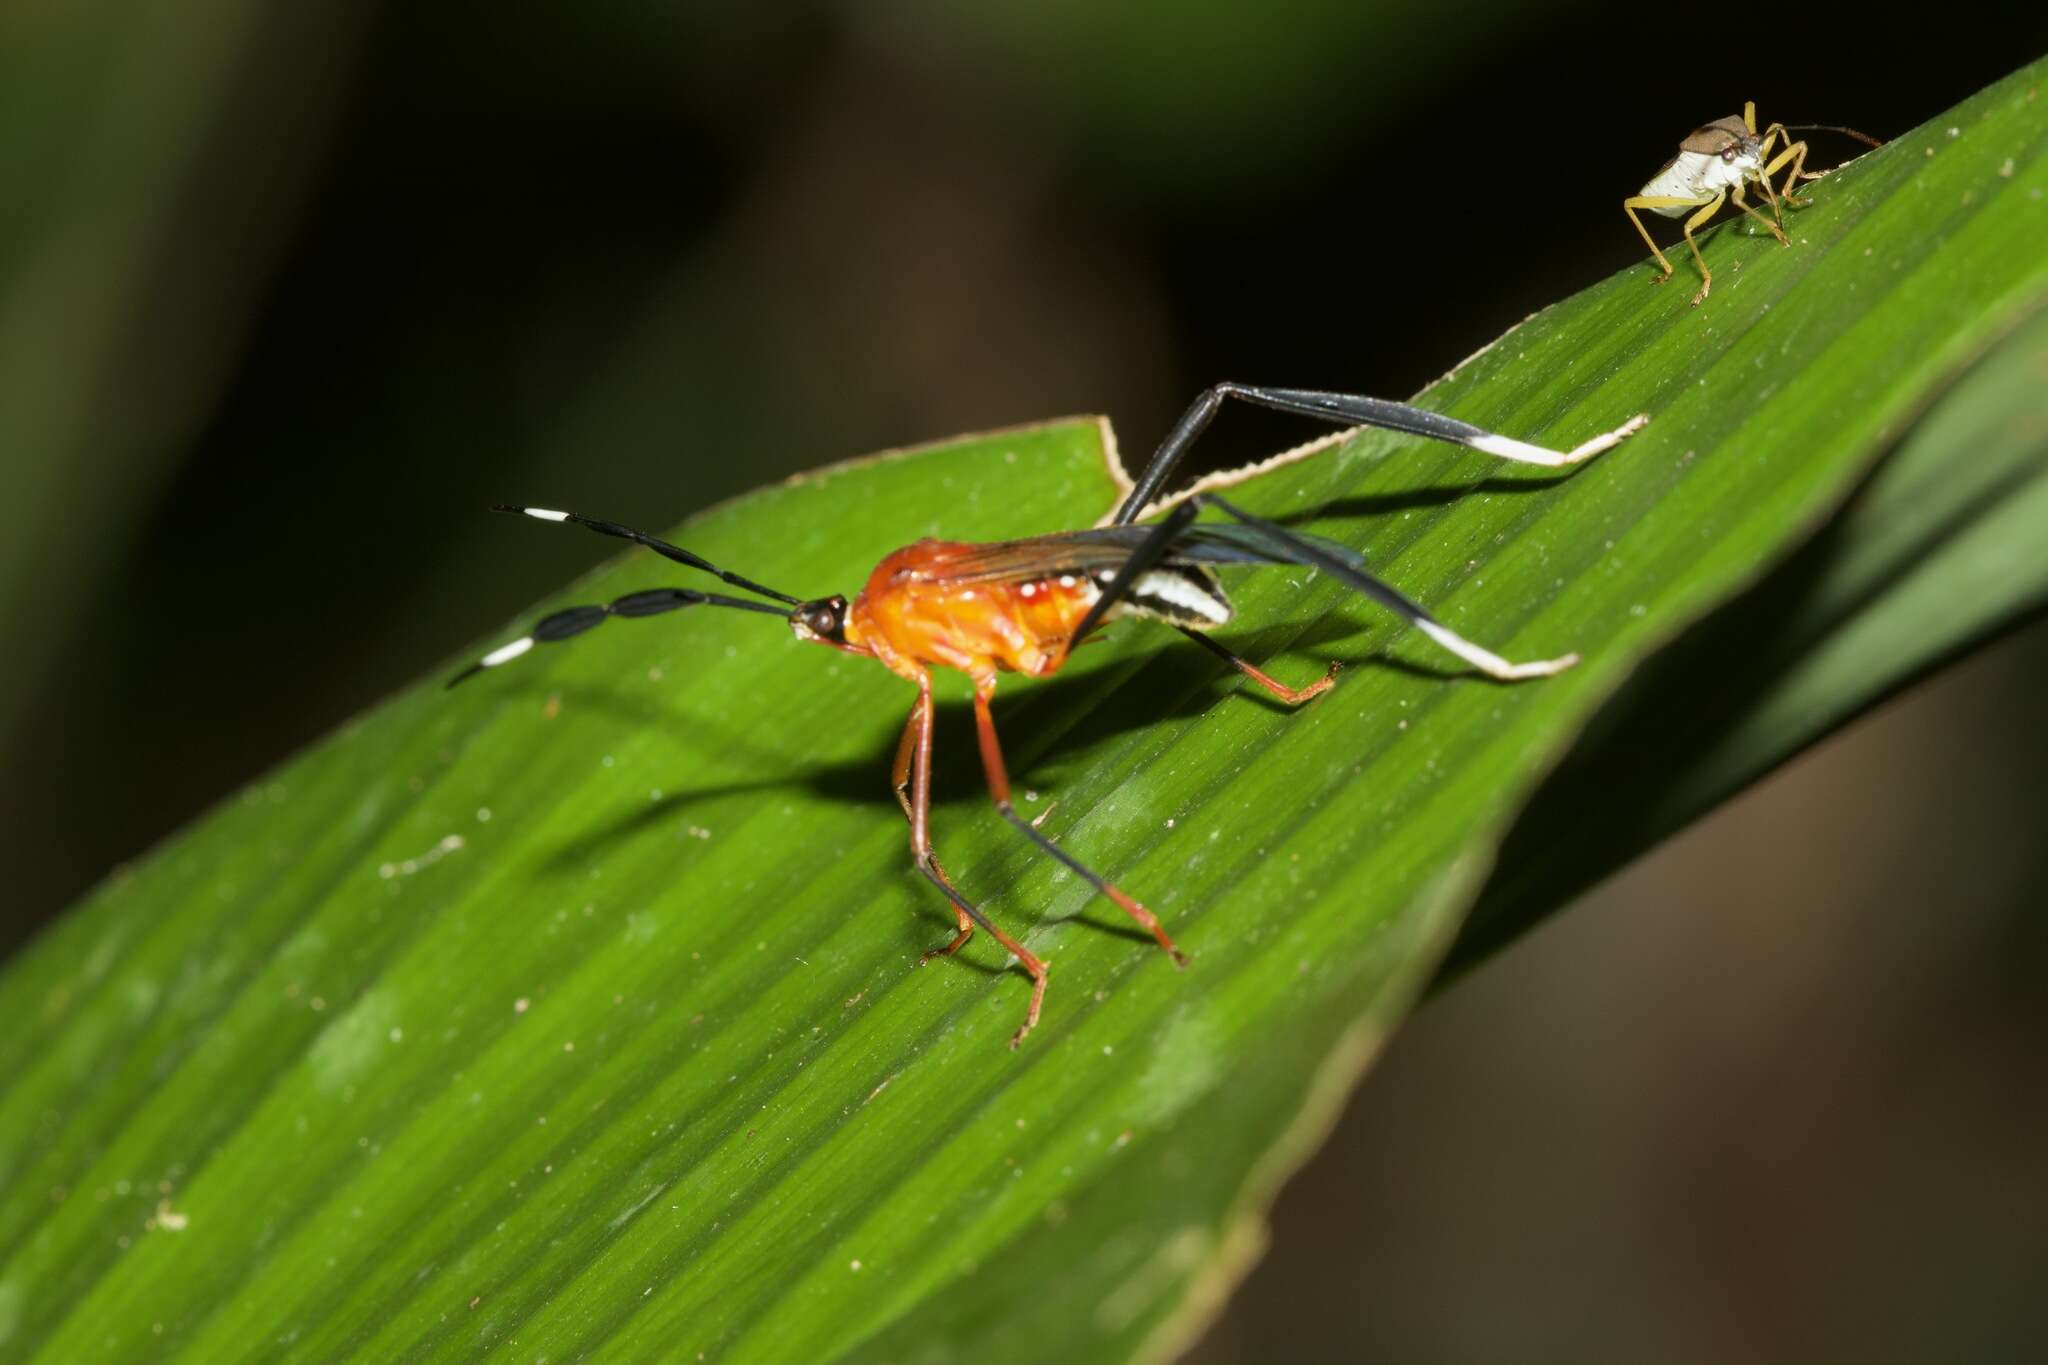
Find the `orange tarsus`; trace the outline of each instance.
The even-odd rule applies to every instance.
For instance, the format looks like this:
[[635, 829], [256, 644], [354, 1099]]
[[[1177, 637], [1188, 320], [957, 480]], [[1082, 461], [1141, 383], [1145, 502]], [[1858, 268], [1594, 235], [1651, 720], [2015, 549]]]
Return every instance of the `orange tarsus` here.
[[1341, 661], [1332, 660], [1322, 678], [1301, 688], [1289, 688], [1247, 661], [1239, 658], [1232, 658], [1235, 665], [1245, 674], [1279, 700], [1290, 706], [1298, 706], [1328, 691], [1334, 684], [1342, 666]]

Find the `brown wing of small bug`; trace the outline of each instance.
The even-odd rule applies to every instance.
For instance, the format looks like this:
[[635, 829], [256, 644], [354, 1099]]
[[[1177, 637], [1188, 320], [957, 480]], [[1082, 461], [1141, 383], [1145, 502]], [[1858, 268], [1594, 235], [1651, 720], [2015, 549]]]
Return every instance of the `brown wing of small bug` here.
[[1747, 124], [1742, 116], [1731, 115], [1708, 123], [1695, 130], [1680, 143], [1681, 153], [1699, 153], [1720, 157], [1732, 148], [1738, 148], [1746, 140], [1754, 140], [1756, 136], [1752, 122]]

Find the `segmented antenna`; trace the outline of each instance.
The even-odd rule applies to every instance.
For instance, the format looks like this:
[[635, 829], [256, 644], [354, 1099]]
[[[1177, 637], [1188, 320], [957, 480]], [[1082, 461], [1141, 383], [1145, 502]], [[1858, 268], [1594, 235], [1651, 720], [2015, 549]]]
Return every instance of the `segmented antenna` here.
[[734, 586], [792, 606], [802, 605], [801, 600], [755, 582], [738, 574], [724, 570], [695, 554], [646, 533], [612, 522], [572, 512], [508, 505], [494, 505], [491, 510], [503, 513], [522, 515], [547, 522], [576, 524], [600, 534], [633, 542], [676, 562], [707, 572]]
[[1829, 131], [1843, 134], [1860, 141], [1873, 148], [1879, 148], [1884, 145], [1882, 141], [1849, 127], [1837, 125], [1826, 125], [1808, 124], [1806, 125], [1784, 125], [1790, 131]]
[[578, 635], [612, 617], [643, 617], [701, 605], [747, 610], [783, 617], [786, 613], [765, 603], [723, 595], [676, 588], [660, 588], [630, 593], [607, 604], [574, 606], [553, 613], [538, 621], [529, 635], [495, 649], [449, 680], [446, 686], [450, 688], [487, 669], [494, 668], [523, 656], [537, 644], [556, 643]]

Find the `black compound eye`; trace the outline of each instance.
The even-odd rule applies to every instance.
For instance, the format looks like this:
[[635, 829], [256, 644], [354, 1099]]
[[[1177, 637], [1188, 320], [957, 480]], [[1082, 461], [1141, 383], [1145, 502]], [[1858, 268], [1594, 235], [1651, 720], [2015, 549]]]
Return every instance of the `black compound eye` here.
[[1736, 148], [1730, 147], [1722, 152], [1721, 156], [1724, 161], [1732, 163], [1736, 157]]

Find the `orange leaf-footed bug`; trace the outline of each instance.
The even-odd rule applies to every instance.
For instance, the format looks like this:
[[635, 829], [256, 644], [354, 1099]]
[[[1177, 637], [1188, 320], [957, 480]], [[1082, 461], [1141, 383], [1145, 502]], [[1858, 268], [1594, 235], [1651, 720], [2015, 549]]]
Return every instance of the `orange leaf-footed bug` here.
[[[1313, 568], [1366, 595], [1487, 676], [1507, 680], [1544, 676], [1572, 666], [1577, 655], [1515, 664], [1461, 637], [1397, 590], [1367, 572], [1362, 555], [1338, 542], [1292, 530], [1251, 514], [1198, 485], [1154, 525], [1135, 525], [1227, 397], [1344, 425], [1372, 426], [1460, 444], [1499, 458], [1550, 467], [1571, 466], [1610, 448], [1647, 421], [1641, 415], [1564, 453], [1516, 440], [1421, 409], [1366, 397], [1221, 383], [1204, 392], [1179, 420], [1107, 525], [985, 545], [923, 539], [884, 558], [851, 603], [842, 595], [802, 600], [713, 565], [696, 554], [625, 526], [568, 512], [522, 507], [494, 509], [578, 526], [647, 547], [668, 559], [715, 576], [750, 598], [674, 587], [634, 592], [608, 604], [571, 607], [540, 619], [529, 634], [487, 654], [449, 684], [514, 660], [539, 644], [566, 640], [614, 616], [635, 618], [699, 605], [781, 615], [797, 638], [876, 660], [918, 690], [891, 770], [917, 866], [956, 909], [957, 931], [951, 941], [924, 954], [920, 962], [960, 950], [978, 925], [1010, 952], [1033, 982], [1027, 1013], [1010, 1041], [1016, 1047], [1037, 1023], [1047, 985], [1047, 963], [997, 925], [956, 887], [934, 853], [928, 829], [933, 728], [932, 667], [955, 668], [971, 678], [982, 762], [993, 803], [1011, 825], [1141, 924], [1178, 965], [1185, 957], [1151, 911], [1045, 836], [1015, 810], [990, 705], [1001, 670], [1048, 677], [1103, 623], [1121, 616], [1149, 617], [1173, 626], [1289, 706], [1307, 702], [1333, 685], [1337, 665], [1303, 688], [1285, 686], [1208, 635], [1234, 615], [1212, 565], [1292, 565]], [[1204, 506], [1226, 513], [1232, 523], [1194, 523]]]
[[[1804, 171], [1807, 143], [1790, 139], [1790, 131], [1829, 131], [1842, 133], [1877, 147], [1880, 143], [1855, 130], [1827, 125], [1771, 125], [1759, 136], [1755, 120], [1755, 103], [1746, 101], [1742, 116], [1730, 115], [1702, 126], [1683, 139], [1678, 154], [1655, 174], [1636, 195], [1623, 200], [1624, 210], [1663, 270], [1654, 282], [1668, 281], [1675, 272], [1635, 212], [1641, 207], [1674, 219], [1696, 209], [1684, 224], [1683, 234], [1702, 276], [1702, 285], [1690, 302], [1696, 306], [1709, 295], [1712, 277], [1693, 236], [1728, 200], [1763, 226], [1783, 245], [1791, 245], [1782, 228], [1784, 206], [1803, 207], [1809, 202], [1791, 194], [1801, 179], [1815, 180], [1827, 173]], [[1745, 187], [1756, 185], [1773, 212], [1768, 219], [1745, 199]], [[1770, 178], [1789, 164], [1789, 172], [1782, 188], [1774, 191]]]

